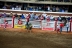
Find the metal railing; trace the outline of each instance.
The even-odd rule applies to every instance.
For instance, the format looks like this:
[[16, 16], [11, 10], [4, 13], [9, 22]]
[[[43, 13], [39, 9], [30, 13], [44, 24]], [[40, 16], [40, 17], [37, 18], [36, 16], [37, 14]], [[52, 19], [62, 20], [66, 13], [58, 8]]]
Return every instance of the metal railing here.
[[70, 2], [64, 2], [64, 0], [63, 1], [53, 0], [0, 0], [1, 1], [2, 1], [6, 2], [4, 1], [9, 2], [20, 2], [24, 3], [22, 2], [27, 3], [31, 3], [44, 4], [54, 4], [67, 5], [72, 5], [72, 1], [70, 0]]

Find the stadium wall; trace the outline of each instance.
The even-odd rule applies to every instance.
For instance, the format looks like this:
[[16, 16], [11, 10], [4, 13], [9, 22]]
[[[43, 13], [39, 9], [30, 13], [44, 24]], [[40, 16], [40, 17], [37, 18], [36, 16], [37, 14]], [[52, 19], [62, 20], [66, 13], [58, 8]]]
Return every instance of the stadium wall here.
[[[40, 30], [47, 30], [47, 31], [56, 31], [57, 24], [58, 22], [57, 21], [52, 22], [50, 21], [50, 22], [44, 22], [44, 23], [41, 21], [40, 20], [37, 20], [37, 21], [31, 21], [33, 28], [38, 29], [40, 28]], [[16, 22], [15, 22], [16, 20], [14, 18], [11, 18], [12, 19], [6, 18], [7, 19], [12, 21], [10, 22], [11, 24], [7, 24], [7, 28], [21, 28], [24, 29], [25, 28], [25, 24], [24, 25], [18, 25], [18, 24], [16, 24]], [[22, 14], [22, 13], [32, 13], [33, 12], [41, 14], [44, 13], [44, 12], [41, 12], [41, 11], [19, 11], [19, 10], [0, 10], [0, 12], [6, 12], [7, 13], [13, 12], [14, 13]], [[72, 16], [72, 13], [59, 13], [59, 12], [56, 12], [54, 13], [54, 12], [45, 12], [45, 13], [52, 14], [52, 15]], [[69, 31], [71, 31], [72, 32], [72, 21], [68, 23], [70, 23], [70, 28], [69, 28]], [[3, 24], [2, 23], [0, 23], [0, 27], [4, 27], [4, 23]], [[66, 27], [65, 26], [63, 31], [66, 31]], [[33, 24], [33, 23], [38, 23], [38, 24]], [[23, 27], [18, 27], [18, 26], [23, 26]], [[25, 22], [25, 20], [21, 20]], [[42, 25], [44, 24], [45, 26]], [[50, 27], [50, 26], [52, 26]], [[51, 25], [52, 24], [52, 25]]]
[[[50, 21], [42, 20], [44, 21], [39, 20], [36, 20], [28, 22], [32, 24], [32, 28], [37, 29], [39, 29], [49, 31], [56, 31], [57, 27], [57, 25], [60, 25], [61, 22], [57, 21]], [[19, 29], [17, 28], [21, 29], [25, 29], [25, 27], [26, 21], [24, 20], [22, 20], [23, 24], [21, 25], [18, 24], [18, 20], [13, 18], [12, 19], [12, 20], [10, 19], [12, 18], [6, 18], [5, 17], [5, 21], [7, 19], [8, 21], [8, 23], [6, 27], [6, 28], [12, 28]], [[69, 22], [69, 30], [68, 31], [72, 31], [72, 22]], [[0, 26], [2, 28], [4, 28], [5, 27], [5, 23], [2, 23], [1, 21]], [[66, 25], [65, 27], [64, 25], [63, 30], [63, 31], [67, 31]], [[9, 23], [10, 20], [12, 21], [10, 22]], [[63, 23], [63, 22], [62, 21], [62, 23]], [[60, 28], [61, 27], [59, 27], [59, 28]]]

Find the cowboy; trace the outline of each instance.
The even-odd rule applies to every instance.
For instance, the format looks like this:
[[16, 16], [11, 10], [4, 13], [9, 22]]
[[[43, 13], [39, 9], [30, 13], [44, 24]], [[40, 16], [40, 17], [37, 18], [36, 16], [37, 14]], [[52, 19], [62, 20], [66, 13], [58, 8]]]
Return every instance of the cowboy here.
[[28, 33], [29, 31], [31, 33], [32, 28], [32, 24], [30, 23], [25, 25]]

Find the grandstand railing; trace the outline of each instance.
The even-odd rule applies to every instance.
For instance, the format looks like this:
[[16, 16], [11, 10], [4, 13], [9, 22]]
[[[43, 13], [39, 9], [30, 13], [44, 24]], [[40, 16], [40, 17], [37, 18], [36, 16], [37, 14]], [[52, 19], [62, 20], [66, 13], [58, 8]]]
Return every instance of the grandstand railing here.
[[41, 11], [35, 11], [23, 10], [17, 10], [5, 9], [0, 9], [0, 12], [3, 12], [10, 13], [10, 12], [19, 14], [20, 15], [26, 13], [26, 14], [30, 13], [34, 13], [33, 12], [37, 14], [41, 14], [45, 13], [49, 15], [60, 16], [72, 16], [72, 13], [64, 12], [53, 12]]
[[52, 0], [48, 1], [44, 1], [46, 0], [41, 1], [37, 0], [0, 0], [0, 1], [11, 2], [18, 2], [27, 3], [31, 3], [44, 4], [55, 4], [68, 5], [72, 5], [72, 2], [71, 4], [72, 1], [69, 2], [63, 2], [65, 1], [60, 2], [56, 1], [50, 1]]

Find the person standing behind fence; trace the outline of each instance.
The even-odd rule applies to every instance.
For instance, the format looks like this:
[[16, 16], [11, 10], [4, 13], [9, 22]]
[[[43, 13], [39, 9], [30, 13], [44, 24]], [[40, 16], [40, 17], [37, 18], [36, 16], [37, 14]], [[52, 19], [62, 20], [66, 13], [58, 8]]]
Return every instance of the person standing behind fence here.
[[25, 19], [25, 17], [22, 13], [21, 18], [24, 19]]
[[7, 16], [6, 12], [4, 12], [3, 17], [5, 18]]
[[40, 18], [42, 20], [44, 20], [44, 18], [42, 14]]
[[38, 20], [38, 15], [35, 15], [35, 20]]
[[30, 14], [30, 16], [31, 18], [29, 19], [33, 21], [35, 17], [35, 13], [31, 13], [33, 14]]
[[45, 12], [41, 15], [44, 17], [44, 21], [46, 19], [47, 15]]
[[54, 17], [52, 16], [50, 16], [50, 20], [53, 21]]
[[13, 15], [13, 13], [11, 12], [9, 17], [12, 17]]
[[48, 21], [50, 21], [50, 17], [49, 16], [45, 19]]
[[70, 21], [70, 17], [68, 17], [67, 20]]
[[61, 16], [59, 16], [58, 19], [58, 21], [61, 21]]

